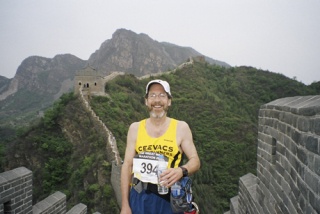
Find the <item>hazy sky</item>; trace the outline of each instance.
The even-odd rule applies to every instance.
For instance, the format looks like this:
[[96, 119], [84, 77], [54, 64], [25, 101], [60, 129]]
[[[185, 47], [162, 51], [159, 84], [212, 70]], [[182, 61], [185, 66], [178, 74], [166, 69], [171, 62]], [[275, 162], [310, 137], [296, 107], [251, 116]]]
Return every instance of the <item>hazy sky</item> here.
[[117, 29], [124, 28], [137, 33], [143, 33], [160, 42], [169, 42], [181, 46], [191, 47], [201, 53], [214, 59], [221, 60], [233, 66], [247, 65], [285, 75], [307, 84], [320, 80], [320, 0], [314, 0], [200, 0], [57, 0], [0, 0], [0, 75], [10, 78], [14, 76], [18, 67], [25, 58], [35, 55], [52, 58], [56, 55], [69, 53], [86, 60], [107, 39], [111, 39], [112, 35]]

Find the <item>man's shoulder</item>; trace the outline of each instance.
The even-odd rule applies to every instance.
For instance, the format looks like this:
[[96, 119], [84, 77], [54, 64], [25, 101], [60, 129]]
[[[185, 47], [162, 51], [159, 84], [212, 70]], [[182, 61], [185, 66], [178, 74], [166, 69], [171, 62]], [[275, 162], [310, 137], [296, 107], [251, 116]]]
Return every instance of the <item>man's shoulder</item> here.
[[139, 125], [141, 121], [136, 121], [138, 122], [134, 122], [130, 124], [130, 128], [135, 128], [139, 127]]
[[145, 123], [146, 119], [145, 119], [131, 123], [130, 127], [128, 128], [131, 129], [138, 129], [138, 127], [139, 127], [141, 123]]
[[184, 120], [179, 120], [175, 119], [179, 125], [188, 125], [187, 122], [183, 121]]
[[177, 123], [186, 123], [186, 122], [175, 118], [167, 117], [170, 119], [174, 121], [177, 121]]
[[180, 129], [187, 129], [185, 128], [189, 129], [189, 126], [187, 122], [181, 120], [177, 120], [177, 127]]

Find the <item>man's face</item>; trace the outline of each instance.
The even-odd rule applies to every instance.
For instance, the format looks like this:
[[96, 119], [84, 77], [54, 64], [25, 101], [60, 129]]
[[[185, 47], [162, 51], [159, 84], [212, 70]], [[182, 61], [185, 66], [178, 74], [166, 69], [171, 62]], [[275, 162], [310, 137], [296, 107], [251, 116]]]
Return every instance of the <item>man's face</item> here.
[[167, 112], [168, 108], [171, 104], [171, 99], [168, 98], [167, 94], [161, 84], [159, 84], [155, 83], [150, 86], [148, 96], [145, 101], [149, 111], [151, 117], [156, 118], [161, 118], [165, 116]]

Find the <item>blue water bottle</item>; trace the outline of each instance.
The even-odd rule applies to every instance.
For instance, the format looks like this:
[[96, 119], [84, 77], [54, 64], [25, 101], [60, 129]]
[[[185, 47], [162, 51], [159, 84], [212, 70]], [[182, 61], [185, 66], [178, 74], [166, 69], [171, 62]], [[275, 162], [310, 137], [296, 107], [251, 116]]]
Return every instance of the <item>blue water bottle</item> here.
[[176, 198], [180, 196], [181, 194], [181, 185], [179, 181], [175, 182], [177, 183], [173, 183], [175, 184], [171, 186], [171, 195]]

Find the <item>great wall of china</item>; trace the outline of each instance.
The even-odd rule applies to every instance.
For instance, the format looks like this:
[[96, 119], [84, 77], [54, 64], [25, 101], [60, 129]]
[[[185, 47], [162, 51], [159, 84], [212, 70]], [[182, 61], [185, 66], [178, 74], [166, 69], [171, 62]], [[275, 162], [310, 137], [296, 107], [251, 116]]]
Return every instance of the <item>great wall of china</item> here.
[[[290, 97], [276, 100], [261, 106], [259, 114], [259, 124], [257, 158], [257, 176], [250, 174], [245, 175], [239, 179], [239, 194], [230, 200], [230, 210], [224, 214], [266, 214], [283, 213], [298, 214], [302, 213], [311, 214], [320, 213], [320, 96], [306, 96], [304, 97]], [[58, 191], [32, 206], [32, 172], [23, 166], [12, 170], [0, 173], [0, 213], [33, 214], [47, 213], [52, 214], [87, 214], [87, 209], [86, 205], [79, 203], [70, 210], [66, 211], [66, 196]], [[95, 126], [100, 130], [106, 141], [106, 151], [108, 155], [108, 161], [112, 163], [112, 172], [111, 181], [119, 206], [121, 203], [120, 183], [121, 159], [117, 147], [116, 141], [111, 132], [93, 111], [88, 103], [85, 92], [94, 92], [84, 88], [84, 84], [79, 84], [78, 79], [75, 83], [75, 90], [91, 117], [95, 121]], [[115, 72], [98, 82], [103, 84], [117, 76], [124, 74], [120, 72]], [[90, 82], [94, 87], [96, 83]], [[91, 81], [95, 81], [94, 77]]]

